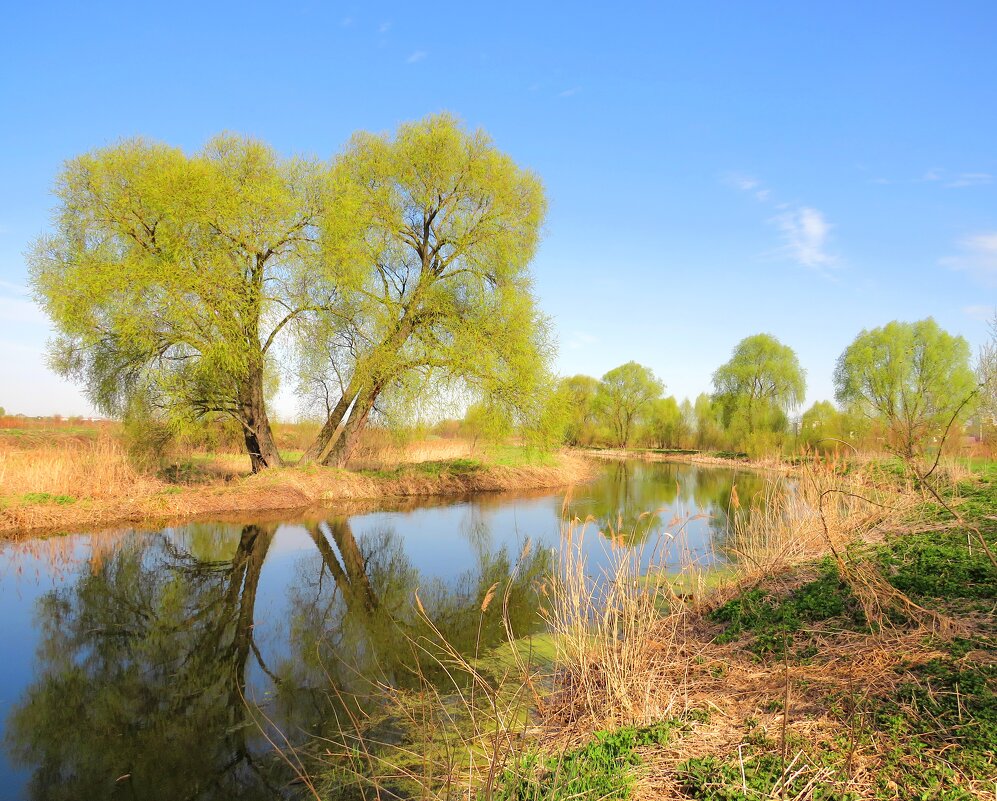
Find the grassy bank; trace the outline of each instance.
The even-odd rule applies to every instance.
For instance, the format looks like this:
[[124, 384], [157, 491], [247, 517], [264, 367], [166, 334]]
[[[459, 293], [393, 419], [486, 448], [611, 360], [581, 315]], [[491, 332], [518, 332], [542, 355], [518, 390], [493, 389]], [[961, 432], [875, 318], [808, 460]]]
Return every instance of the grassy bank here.
[[[794, 478], [794, 492], [771, 496], [768, 511], [750, 516], [735, 508], [735, 530], [726, 545], [738, 562], [723, 582], [712, 582], [691, 562], [676, 581], [664, 558], [648, 563], [621, 547], [603, 573], [586, 566], [577, 543], [588, 534], [582, 522], [567, 529], [560, 570], [544, 586], [551, 634], [525, 642], [512, 639], [501, 651], [472, 660], [438, 646], [454, 686], [392, 700], [419, 724], [398, 741], [376, 747], [368, 743], [347, 770], [335, 750], [325, 752], [331, 767], [314, 786], [317, 798], [339, 798], [343, 786], [399, 790], [400, 785], [425, 798], [477, 797], [519, 801], [566, 799], [845, 799], [966, 801], [993, 798], [997, 789], [997, 615], [997, 470], [991, 464], [974, 477], [941, 477], [936, 486], [944, 506], [888, 465], [807, 465]], [[429, 772], [426, 759], [405, 761], [402, 754], [434, 754]]]
[[[47, 530], [79, 530], [127, 522], [160, 522], [200, 516], [302, 509], [317, 504], [374, 499], [406, 498], [554, 488], [588, 479], [594, 471], [590, 462], [571, 454], [533, 454], [518, 448], [505, 448], [473, 458], [466, 457], [420, 461], [389, 467], [347, 470], [317, 466], [274, 469], [255, 476], [248, 474], [245, 457], [232, 454], [195, 454], [155, 471], [137, 471], [121, 444], [115, 438], [104, 436], [50, 445], [43, 441], [27, 448], [0, 447], [0, 536], [15, 537]], [[421, 447], [419, 455], [431, 454], [431, 448]]]

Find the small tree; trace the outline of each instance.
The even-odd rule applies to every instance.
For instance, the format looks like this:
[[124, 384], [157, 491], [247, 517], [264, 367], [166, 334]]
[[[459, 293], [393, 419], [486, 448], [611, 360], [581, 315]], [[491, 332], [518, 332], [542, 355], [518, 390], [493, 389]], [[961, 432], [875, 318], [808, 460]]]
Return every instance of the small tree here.
[[547, 368], [552, 352], [547, 323], [536, 304], [529, 267], [539, 241], [547, 201], [539, 178], [502, 153], [483, 131], [468, 131], [453, 117], [443, 114], [400, 126], [394, 136], [358, 133], [336, 160], [326, 187], [327, 214], [323, 215], [323, 276], [340, 295], [342, 304], [302, 340], [307, 383], [327, 374], [318, 393], [328, 413], [318, 436], [302, 460], [345, 465], [361, 431], [386, 398], [400, 393], [423, 395], [436, 384], [463, 386], [495, 405], [529, 407], [548, 382]]
[[855, 407], [871, 418], [880, 418], [886, 424], [893, 448], [907, 458], [920, 454], [929, 442], [941, 439], [959, 415], [965, 414], [978, 388], [976, 378], [970, 366], [970, 347], [963, 337], [950, 335], [929, 318], [918, 322], [910, 323], [894, 321], [881, 328], [862, 331], [840, 356], [833, 376], [838, 401]]
[[478, 402], [469, 406], [461, 426], [461, 433], [471, 440], [471, 454], [475, 453], [479, 442], [492, 443], [498, 443], [512, 432], [512, 423], [505, 411], [485, 402]]
[[977, 380], [980, 387], [979, 401], [976, 408], [977, 430], [981, 440], [987, 433], [991, 434], [997, 427], [997, 312], [990, 323], [991, 336], [989, 341], [981, 347], [977, 364]]
[[762, 333], [743, 339], [736, 347], [730, 360], [714, 373], [715, 400], [722, 410], [724, 424], [736, 439], [744, 439], [758, 431], [767, 432], [784, 430], [788, 421], [787, 413], [801, 404], [806, 392], [805, 374], [793, 350], [770, 335]]
[[648, 406], [643, 429], [645, 438], [654, 446], [661, 449], [678, 447], [686, 433], [685, 417], [677, 401], [673, 396], [653, 400]]
[[565, 433], [565, 442], [570, 446], [591, 445], [596, 436], [598, 420], [596, 402], [599, 386], [599, 380], [586, 375], [576, 375], [562, 380], [559, 389], [567, 398], [567, 423]]
[[724, 444], [724, 432], [722, 424], [722, 412], [709, 394], [702, 393], [696, 398], [693, 408], [695, 439], [696, 447], [702, 450], [721, 448]]
[[635, 362], [631, 361], [608, 372], [602, 377], [596, 397], [596, 405], [611, 430], [616, 445], [625, 449], [629, 445], [639, 416], [653, 400], [659, 399], [664, 390], [664, 385], [650, 369]]

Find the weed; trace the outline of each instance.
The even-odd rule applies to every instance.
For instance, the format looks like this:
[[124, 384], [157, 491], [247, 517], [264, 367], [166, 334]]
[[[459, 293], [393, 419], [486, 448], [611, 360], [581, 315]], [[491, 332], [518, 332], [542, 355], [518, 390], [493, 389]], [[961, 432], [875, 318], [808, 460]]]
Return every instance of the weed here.
[[607, 801], [631, 798], [634, 782], [633, 769], [642, 763], [637, 748], [668, 744], [674, 732], [684, 727], [675, 721], [667, 721], [652, 726], [641, 728], [625, 727], [612, 732], [597, 732], [593, 740], [582, 748], [560, 755], [544, 758], [532, 751], [528, 752], [515, 764], [505, 770], [496, 798], [500, 801], [555, 801], [568, 798], [580, 801]]
[[42, 504], [53, 503], [64, 506], [75, 503], [76, 499], [70, 495], [60, 494], [53, 494], [45, 492], [34, 492], [22, 494], [22, 499], [24, 503], [33, 504]]
[[788, 634], [788, 642], [792, 642], [794, 633], [799, 632], [804, 625], [834, 618], [845, 618], [851, 627], [862, 627], [866, 622], [860, 606], [848, 586], [840, 577], [835, 563], [827, 558], [820, 563], [820, 574], [817, 579], [806, 584], [783, 598], [777, 598], [765, 589], [755, 588], [743, 593], [710, 613], [710, 618], [715, 622], [728, 624], [717, 640], [721, 643], [731, 642], [747, 632], [754, 637], [749, 649], [759, 656], [771, 654], [782, 655], [784, 634]]
[[772, 745], [766, 742], [740, 751], [724, 759], [710, 756], [691, 759], [679, 765], [675, 771], [682, 790], [688, 797], [705, 801], [745, 801], [749, 799], [805, 797], [817, 801], [846, 801], [858, 798], [854, 794], [841, 791], [834, 782], [827, 780], [837, 771], [834, 765], [822, 764], [819, 758], [811, 762], [811, 757], [800, 751], [786, 764], [780, 754], [761, 749]]

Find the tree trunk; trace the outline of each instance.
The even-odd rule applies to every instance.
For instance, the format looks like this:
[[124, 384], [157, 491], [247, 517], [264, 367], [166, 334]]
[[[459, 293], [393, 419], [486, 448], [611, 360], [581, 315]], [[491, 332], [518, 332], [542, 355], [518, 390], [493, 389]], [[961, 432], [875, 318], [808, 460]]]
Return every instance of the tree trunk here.
[[[414, 325], [410, 312], [406, 311], [391, 335], [380, 344], [370, 356], [365, 366], [375, 365], [374, 369], [360, 369], [359, 365], [347, 389], [325, 422], [316, 439], [306, 451], [299, 463], [303, 465], [314, 461], [333, 466], [343, 466], [355, 450], [360, 435], [379, 393], [386, 385], [392, 372], [392, 362], [413, 331]], [[359, 374], [366, 375], [367, 390], [355, 377]], [[339, 430], [352, 403], [353, 409], [346, 424]]]
[[266, 468], [280, 466], [282, 461], [275, 443], [266, 410], [263, 388], [263, 372], [261, 367], [251, 371], [243, 388], [240, 400], [243, 429], [247, 451], [251, 459], [252, 471], [256, 473]]
[[331, 445], [336, 438], [338, 430], [350, 406], [357, 394], [357, 390], [352, 382], [344, 392], [336, 406], [329, 415], [322, 428], [316, 438], [305, 452], [299, 461], [299, 465], [305, 465], [317, 461], [322, 462], [327, 456]]
[[359, 443], [360, 436], [366, 424], [380, 390], [380, 386], [376, 386], [357, 397], [351, 413], [338, 437], [333, 444], [323, 463], [328, 466], [344, 468], [352, 457]]

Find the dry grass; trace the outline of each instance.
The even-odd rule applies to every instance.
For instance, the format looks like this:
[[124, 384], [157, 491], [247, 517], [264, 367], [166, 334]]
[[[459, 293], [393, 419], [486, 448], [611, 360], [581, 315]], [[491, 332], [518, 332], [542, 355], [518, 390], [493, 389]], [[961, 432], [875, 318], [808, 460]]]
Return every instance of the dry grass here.
[[564, 454], [554, 464], [513, 467], [483, 464], [470, 471], [449, 469], [445, 463], [434, 463], [432, 470], [411, 466], [380, 476], [322, 467], [272, 469], [257, 475], [245, 475], [245, 457], [225, 454], [197, 459], [192, 475], [180, 474], [172, 481], [155, 478], [134, 470], [118, 440], [109, 437], [58, 447], [17, 448], [0, 444], [0, 536], [16, 538], [47, 529], [80, 530], [126, 522], [165, 522], [196, 516], [235, 513], [259, 514], [279, 510], [303, 510], [316, 505], [378, 499], [430, 498], [436, 496], [462, 496], [472, 493], [529, 492], [562, 487], [591, 478], [595, 471], [590, 461]]
[[[686, 692], [683, 682], [662, 683], [657, 663], [678, 659], [679, 633], [688, 623], [688, 605], [675, 591], [667, 569], [682, 550], [682, 525], [674, 538], [665, 538], [656, 543], [636, 548], [625, 546], [625, 532], [599, 532], [590, 520], [573, 520], [563, 526], [559, 572], [550, 582], [548, 623], [555, 642], [558, 691], [544, 700], [543, 711], [546, 719], [586, 730], [648, 724], [672, 715], [683, 706]], [[596, 539], [606, 550], [605, 566], [595, 570], [589, 562], [587, 540]], [[687, 562], [681, 571], [686, 581], [699, 572], [698, 566]]]
[[101, 437], [94, 440], [67, 442], [58, 447], [15, 448], [8, 444], [0, 445], [0, 495], [15, 496], [30, 494], [45, 494], [75, 499], [86, 498], [102, 499], [126, 496], [153, 491], [161, 487], [161, 483], [136, 471], [130, 463], [127, 453], [118, 440], [110, 437]]
[[365, 433], [349, 466], [353, 469], [381, 469], [387, 466], [471, 458], [474, 454], [473, 443], [467, 440], [456, 438], [451, 439], [433, 438], [401, 443], [392, 438], [388, 432], [374, 430]]

